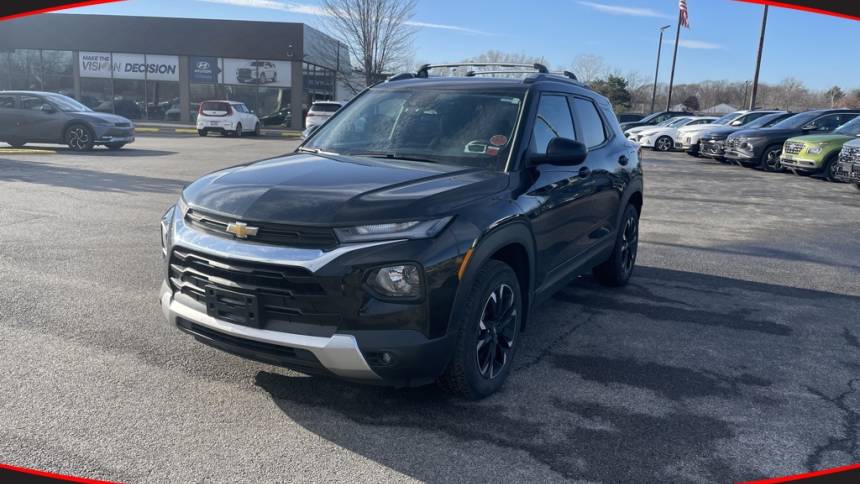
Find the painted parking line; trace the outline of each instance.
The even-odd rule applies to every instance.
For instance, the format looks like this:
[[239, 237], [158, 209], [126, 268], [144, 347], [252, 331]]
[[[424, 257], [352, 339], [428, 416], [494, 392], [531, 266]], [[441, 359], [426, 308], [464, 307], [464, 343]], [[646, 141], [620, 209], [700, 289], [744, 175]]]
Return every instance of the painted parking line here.
[[173, 130], [177, 133], [183, 133], [196, 134], [197, 130], [193, 128], [176, 128]]
[[56, 150], [46, 149], [16, 148], [0, 148], [0, 154], [55, 154]]
[[135, 127], [135, 131], [138, 132], [157, 132], [161, 131], [161, 129], [156, 127]]

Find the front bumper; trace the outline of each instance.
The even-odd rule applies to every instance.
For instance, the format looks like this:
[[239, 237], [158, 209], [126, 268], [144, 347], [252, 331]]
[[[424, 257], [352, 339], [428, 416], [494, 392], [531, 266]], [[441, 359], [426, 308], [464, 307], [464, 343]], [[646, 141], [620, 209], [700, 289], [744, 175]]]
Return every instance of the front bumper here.
[[703, 156], [713, 158], [722, 158], [725, 153], [725, 145], [724, 140], [700, 140], [698, 151]]
[[840, 181], [855, 183], [860, 183], [860, 161], [838, 161], [835, 174], [835, 178]]
[[723, 157], [728, 160], [742, 164], [748, 165], [749, 164], [755, 164], [758, 160], [758, 156], [751, 152], [738, 150], [739, 149], [726, 148]]
[[780, 160], [783, 167], [789, 169], [807, 172], [814, 172], [820, 170], [820, 161], [796, 157], [791, 157], [787, 158], [783, 156]]

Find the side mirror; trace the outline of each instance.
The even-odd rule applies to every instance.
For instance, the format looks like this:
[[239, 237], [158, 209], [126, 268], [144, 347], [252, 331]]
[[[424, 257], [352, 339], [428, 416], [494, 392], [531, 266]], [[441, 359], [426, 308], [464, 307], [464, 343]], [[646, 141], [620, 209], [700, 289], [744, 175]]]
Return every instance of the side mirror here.
[[742, 124], [742, 122], [738, 120], [737, 120], [730, 122], [730, 126], [741, 126]]
[[531, 165], [547, 164], [568, 166], [581, 164], [587, 158], [588, 150], [583, 142], [561, 137], [551, 139], [547, 147], [546, 154], [531, 154], [528, 159]]
[[806, 131], [808, 131], [816, 129], [814, 124], [808, 124], [801, 127], [801, 130]]
[[42, 104], [40, 108], [42, 112], [47, 113], [54, 113], [55, 109], [52, 105], [48, 104]]

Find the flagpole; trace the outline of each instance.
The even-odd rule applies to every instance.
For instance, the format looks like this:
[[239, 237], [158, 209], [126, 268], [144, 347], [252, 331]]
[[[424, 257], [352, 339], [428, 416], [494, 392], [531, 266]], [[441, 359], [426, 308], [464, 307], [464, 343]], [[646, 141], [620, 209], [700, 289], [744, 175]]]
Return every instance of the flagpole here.
[[755, 109], [759, 80], [759, 76], [766, 29], [768, 12], [768, 5], [765, 5], [762, 20], [759, 45], [757, 55], [756, 65], [749, 107], [750, 110]]
[[674, 77], [677, 55], [680, 32], [682, 20], [682, 13], [679, 9], [679, 13], [676, 32], [676, 34], [673, 57], [672, 66], [670, 77], [666, 111], [669, 111], [671, 106], [673, 86]]

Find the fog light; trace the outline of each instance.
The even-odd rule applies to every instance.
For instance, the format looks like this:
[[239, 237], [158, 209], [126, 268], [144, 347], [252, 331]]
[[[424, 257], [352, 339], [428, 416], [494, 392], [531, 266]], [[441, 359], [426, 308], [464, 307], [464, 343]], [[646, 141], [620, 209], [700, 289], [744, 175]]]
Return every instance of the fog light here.
[[396, 297], [406, 297], [413, 298], [418, 297], [421, 293], [421, 277], [420, 272], [417, 266], [413, 264], [403, 264], [376, 269], [370, 273], [367, 281], [369, 285], [383, 296]]

